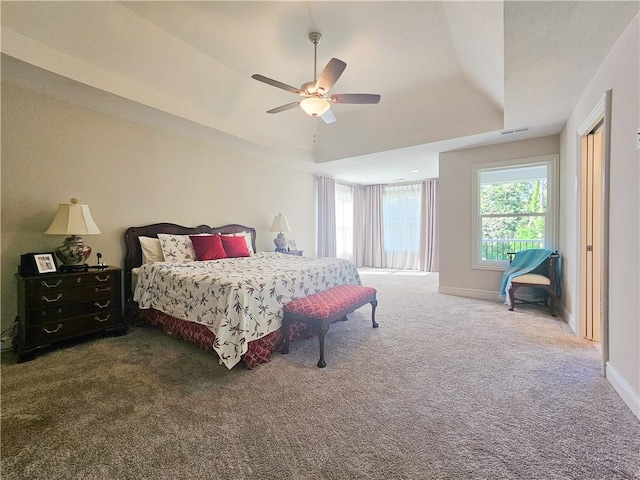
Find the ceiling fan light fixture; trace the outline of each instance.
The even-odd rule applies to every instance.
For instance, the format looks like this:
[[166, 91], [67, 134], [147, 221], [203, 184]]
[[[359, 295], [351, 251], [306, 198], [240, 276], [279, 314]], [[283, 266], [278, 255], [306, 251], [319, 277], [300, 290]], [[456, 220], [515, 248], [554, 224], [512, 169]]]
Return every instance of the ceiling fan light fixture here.
[[300, 107], [309, 115], [313, 117], [321, 116], [330, 108], [330, 104], [326, 99], [315, 97], [310, 97], [305, 99], [300, 102]]

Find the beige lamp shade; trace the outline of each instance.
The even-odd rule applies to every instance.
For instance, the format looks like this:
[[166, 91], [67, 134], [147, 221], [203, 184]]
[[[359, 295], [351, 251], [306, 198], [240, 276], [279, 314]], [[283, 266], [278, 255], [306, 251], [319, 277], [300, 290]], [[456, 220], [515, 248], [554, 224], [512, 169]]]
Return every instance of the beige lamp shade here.
[[272, 232], [290, 232], [291, 230], [287, 220], [286, 216], [280, 213], [274, 217], [270, 230]]
[[62, 261], [61, 271], [75, 271], [87, 268], [86, 261], [91, 253], [91, 248], [85, 244], [80, 235], [85, 235], [100, 234], [101, 232], [92, 218], [88, 205], [84, 204], [78, 204], [77, 199], [72, 198], [69, 204], [59, 204], [56, 214], [51, 224], [44, 234], [53, 235], [68, 235], [63, 244], [55, 249], [56, 256]]
[[81, 235], [100, 234], [101, 232], [91, 216], [89, 206], [85, 204], [78, 204], [77, 199], [73, 198], [69, 204], [59, 204], [56, 214], [50, 226], [45, 232], [45, 234], [58, 235]]

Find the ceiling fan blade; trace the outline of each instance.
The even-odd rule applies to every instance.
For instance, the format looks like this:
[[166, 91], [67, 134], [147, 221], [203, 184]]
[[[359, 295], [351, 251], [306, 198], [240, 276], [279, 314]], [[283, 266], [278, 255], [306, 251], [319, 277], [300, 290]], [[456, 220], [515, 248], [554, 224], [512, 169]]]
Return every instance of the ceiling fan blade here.
[[374, 94], [333, 94], [335, 95], [330, 95], [329, 100], [334, 103], [361, 104], [375, 104], [379, 103], [380, 99], [380, 95]]
[[346, 63], [336, 58], [332, 58], [325, 67], [321, 73], [316, 83], [316, 90], [321, 89], [326, 93], [331, 89], [346, 68]]
[[259, 74], [254, 74], [251, 78], [262, 82], [267, 84], [290, 92], [296, 94], [301, 95], [305, 94], [297, 88], [291, 86], [264, 76]]
[[277, 107], [267, 111], [266, 113], [274, 114], [277, 113], [291, 109], [296, 107], [299, 106], [300, 102], [291, 102], [293, 103], [286, 104], [279, 107]]
[[333, 112], [329, 109], [323, 114], [322, 114], [320, 118], [324, 121], [325, 124], [330, 124], [335, 122], [336, 118]]

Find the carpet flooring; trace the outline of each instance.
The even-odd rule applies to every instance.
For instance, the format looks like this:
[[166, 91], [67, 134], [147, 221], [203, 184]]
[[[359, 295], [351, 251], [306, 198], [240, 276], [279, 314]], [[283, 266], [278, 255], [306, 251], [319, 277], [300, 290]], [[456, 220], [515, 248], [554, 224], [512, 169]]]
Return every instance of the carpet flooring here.
[[126, 336], [97, 338], [41, 353], [31, 362], [16, 364], [11, 354], [3, 354], [1, 370], [1, 479], [514, 479], [640, 479], [640, 423], [601, 374], [600, 355], [591, 344], [570, 334], [565, 323], [534, 307], [508, 312], [505, 305], [437, 294], [437, 274], [415, 275], [368, 270], [362, 272], [363, 283], [378, 288], [377, 329], [371, 329], [369, 305], [331, 326], [326, 338], [326, 369], [317, 369], [318, 349], [317, 338], [292, 342], [290, 355], [274, 354], [273, 360], [250, 371], [238, 366], [230, 371], [218, 364], [216, 357], [150, 328], [133, 328]]

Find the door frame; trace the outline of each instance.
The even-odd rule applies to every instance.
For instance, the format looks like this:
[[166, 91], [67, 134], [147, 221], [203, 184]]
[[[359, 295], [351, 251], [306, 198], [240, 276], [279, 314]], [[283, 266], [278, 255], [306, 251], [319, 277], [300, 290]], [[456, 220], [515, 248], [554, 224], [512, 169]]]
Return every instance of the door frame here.
[[[601, 265], [602, 280], [601, 287], [601, 317], [602, 373], [606, 378], [606, 366], [609, 359], [609, 234], [610, 188], [610, 156], [611, 122], [612, 90], [607, 90], [605, 94], [578, 128], [577, 133], [578, 157], [577, 170], [578, 198], [581, 199], [582, 189], [581, 175], [582, 171], [582, 137], [589, 135], [599, 123], [603, 122], [602, 174], [601, 178], [602, 192], [602, 217], [601, 242], [602, 246]], [[579, 331], [582, 337], [582, 311], [583, 295], [582, 288], [583, 260], [578, 253], [577, 271], [578, 275], [578, 283], [576, 308], [577, 318], [580, 323]], [[579, 199], [577, 206], [578, 232], [582, 231], [581, 216], [582, 205]], [[581, 236], [579, 232], [577, 242], [577, 252], [581, 251]]]

